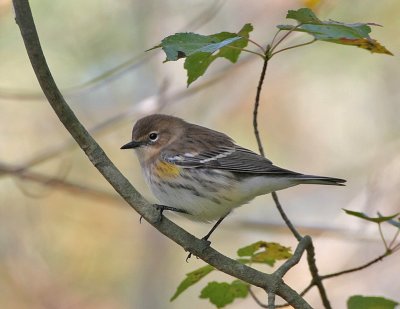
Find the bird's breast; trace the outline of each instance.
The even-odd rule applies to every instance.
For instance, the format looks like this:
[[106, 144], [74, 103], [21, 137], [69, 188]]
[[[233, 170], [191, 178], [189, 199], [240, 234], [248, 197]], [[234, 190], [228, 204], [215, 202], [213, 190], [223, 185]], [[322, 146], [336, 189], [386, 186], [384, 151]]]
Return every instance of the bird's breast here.
[[159, 160], [155, 162], [151, 168], [152, 168], [154, 176], [160, 178], [161, 180], [166, 179], [170, 179], [177, 178], [180, 174], [181, 168], [174, 164]]

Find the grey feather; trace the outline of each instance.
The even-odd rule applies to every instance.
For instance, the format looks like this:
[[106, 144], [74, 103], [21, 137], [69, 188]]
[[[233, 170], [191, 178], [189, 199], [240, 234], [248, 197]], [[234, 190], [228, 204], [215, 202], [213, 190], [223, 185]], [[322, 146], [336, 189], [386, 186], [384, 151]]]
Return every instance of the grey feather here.
[[180, 154], [165, 152], [162, 155], [163, 159], [168, 162], [186, 168], [202, 168], [226, 170], [235, 173], [239, 177], [248, 177], [258, 175], [267, 175], [271, 176], [292, 178], [300, 183], [338, 185], [340, 185], [346, 181], [342, 179], [320, 176], [306, 175], [278, 167], [273, 165], [271, 161], [245, 148], [233, 144], [232, 147], [223, 146], [219, 148], [215, 148], [210, 151], [205, 151], [197, 154], [193, 153]]

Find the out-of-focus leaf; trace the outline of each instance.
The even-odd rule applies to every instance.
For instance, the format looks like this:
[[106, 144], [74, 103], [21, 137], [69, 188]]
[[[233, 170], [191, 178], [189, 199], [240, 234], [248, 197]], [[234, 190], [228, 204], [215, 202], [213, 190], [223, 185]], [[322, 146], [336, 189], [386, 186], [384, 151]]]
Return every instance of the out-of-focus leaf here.
[[286, 17], [289, 19], [293, 19], [299, 22], [299, 25], [295, 26], [289, 25], [278, 25], [277, 27], [282, 30], [290, 30], [308, 33], [314, 37], [317, 40], [325, 41], [339, 44], [356, 46], [370, 51], [373, 53], [381, 53], [391, 55], [393, 54], [378, 42], [370, 37], [369, 34], [371, 31], [371, 26], [380, 26], [373, 23], [355, 23], [349, 24], [330, 20], [328, 21], [321, 21], [309, 8], [303, 8], [295, 11], [290, 10]]
[[[392, 219], [385, 221], [388, 223], [398, 228], [400, 228], [400, 217], [396, 219]], [[381, 218], [383, 216], [378, 212], [378, 214]]]
[[237, 255], [240, 256], [252, 256], [255, 252], [261, 248], [266, 246], [267, 242], [263, 241], [259, 241], [252, 244], [238, 249], [237, 251]]
[[197, 283], [198, 282], [208, 274], [215, 269], [214, 267], [210, 265], [206, 265], [206, 266], [200, 268], [196, 270], [186, 274], [186, 278], [180, 283], [176, 291], [169, 301], [171, 301], [175, 300], [181, 293], [191, 286]]
[[394, 309], [399, 303], [395, 301], [383, 298], [384, 297], [375, 297], [367, 296], [355, 295], [357, 296], [352, 296], [348, 299], [347, 304], [347, 309]]
[[177, 33], [167, 37], [162, 40], [161, 44], [154, 47], [150, 50], [161, 47], [164, 51], [166, 55], [166, 61], [175, 61], [181, 58], [185, 58], [184, 67], [187, 71], [188, 78], [187, 83], [188, 86], [205, 73], [211, 63], [218, 58], [224, 58], [234, 63], [238, 60], [243, 48], [247, 47], [249, 34], [253, 29], [252, 24], [245, 24], [238, 33], [222, 32], [206, 36], [193, 33]]
[[210, 53], [211, 54], [217, 50], [242, 38], [235, 34], [228, 37], [222, 38], [215, 35], [211, 35], [207, 36], [201, 35], [194, 33], [177, 33], [167, 37], [162, 40], [160, 45], [155, 47], [161, 47], [164, 51], [167, 57], [165, 61], [175, 61], [181, 58], [185, 58], [198, 52]]
[[246, 263], [264, 263], [273, 266], [277, 260], [282, 260], [290, 258], [292, 255], [289, 247], [285, 247], [277, 243], [261, 241], [257, 242], [242, 248], [238, 249], [237, 254], [241, 257], [249, 256], [248, 262], [246, 259], [241, 259]]
[[369, 221], [377, 223], [381, 223], [387, 221], [388, 221], [400, 215], [399, 214], [399, 213], [389, 216], [382, 216], [374, 217], [370, 217], [365, 214], [361, 212], [353, 211], [345, 209], [343, 209], [347, 214], [363, 219]]
[[233, 302], [237, 298], [246, 298], [248, 294], [249, 284], [246, 283], [240, 280], [236, 280], [231, 283], [221, 282], [216, 282], [214, 281], [209, 283], [201, 292], [200, 298], [208, 298], [212, 304], [214, 304], [218, 308], [222, 308], [227, 305]]

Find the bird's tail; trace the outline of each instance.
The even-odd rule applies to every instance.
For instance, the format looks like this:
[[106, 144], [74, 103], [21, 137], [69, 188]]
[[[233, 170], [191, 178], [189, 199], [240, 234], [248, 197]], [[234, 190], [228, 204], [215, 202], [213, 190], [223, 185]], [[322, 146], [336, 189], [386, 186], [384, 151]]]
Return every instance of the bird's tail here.
[[337, 178], [327, 177], [322, 176], [304, 175], [298, 175], [296, 178], [297, 181], [302, 184], [313, 184], [328, 185], [345, 186], [345, 184], [346, 180]]

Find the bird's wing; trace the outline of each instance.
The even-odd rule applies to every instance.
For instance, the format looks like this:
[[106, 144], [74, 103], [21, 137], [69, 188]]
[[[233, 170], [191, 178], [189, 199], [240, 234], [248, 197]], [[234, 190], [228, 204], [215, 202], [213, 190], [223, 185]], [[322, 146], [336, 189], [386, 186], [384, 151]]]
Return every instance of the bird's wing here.
[[208, 168], [226, 170], [239, 173], [273, 174], [298, 174], [298, 173], [283, 169], [273, 165], [271, 161], [245, 148], [233, 144], [232, 146], [223, 146], [215, 148], [211, 150], [204, 151], [197, 153], [193, 152], [187, 153], [178, 153], [170, 151], [162, 152], [161, 156], [164, 161], [175, 164], [184, 168]]

